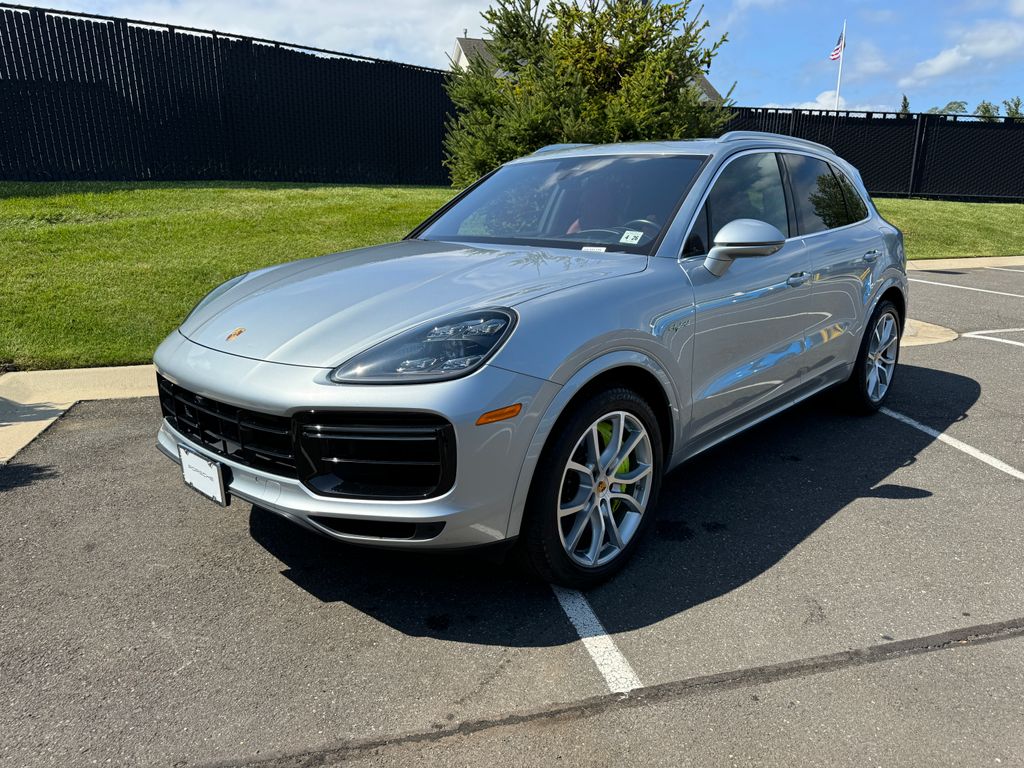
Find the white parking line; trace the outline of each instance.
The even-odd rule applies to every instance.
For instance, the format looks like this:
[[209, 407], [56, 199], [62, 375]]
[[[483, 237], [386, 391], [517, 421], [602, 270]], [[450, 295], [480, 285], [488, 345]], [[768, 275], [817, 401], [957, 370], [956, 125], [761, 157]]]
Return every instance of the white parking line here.
[[988, 334], [1020, 332], [1024, 332], [1024, 328], [1011, 328], [1007, 329], [999, 329], [978, 331], [962, 334], [962, 337], [988, 340], [1017, 346], [1024, 347], [1024, 342], [996, 337]]
[[880, 411], [885, 414], [963, 452], [1019, 480], [1024, 480], [1024, 472], [1020, 471], [996, 458], [960, 441], [902, 414], [885, 407], [881, 407]]
[[1020, 298], [1024, 298], [1024, 295], [965, 286], [935, 281], [924, 280], [916, 278], [908, 278], [909, 282], [914, 282], [946, 287], [956, 288], [991, 294]]
[[984, 267], [985, 269], [1014, 272], [1024, 274], [1024, 269], [1019, 269], [1003, 267]]
[[623, 693], [643, 687], [636, 673], [608, 634], [584, 595], [577, 591], [555, 586], [551, 586], [563, 610], [576, 630], [583, 644], [589, 653], [612, 693]]

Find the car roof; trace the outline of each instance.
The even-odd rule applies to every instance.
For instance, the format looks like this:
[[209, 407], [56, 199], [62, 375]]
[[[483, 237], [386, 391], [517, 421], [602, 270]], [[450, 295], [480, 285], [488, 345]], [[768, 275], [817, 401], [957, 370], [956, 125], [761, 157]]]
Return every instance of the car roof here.
[[831, 155], [835, 154], [829, 147], [809, 140], [778, 134], [753, 131], [730, 131], [717, 138], [707, 138], [661, 141], [629, 142], [606, 144], [556, 144], [541, 148], [532, 154], [513, 161], [517, 163], [543, 159], [566, 157], [650, 154], [705, 155], [721, 154], [747, 148], [790, 149], [811, 149]]

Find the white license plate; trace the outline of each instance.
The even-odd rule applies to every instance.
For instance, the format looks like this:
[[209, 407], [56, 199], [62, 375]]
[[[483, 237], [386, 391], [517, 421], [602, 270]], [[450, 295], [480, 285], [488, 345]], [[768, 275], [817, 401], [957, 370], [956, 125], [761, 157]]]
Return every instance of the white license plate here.
[[184, 482], [198, 492], [222, 506], [226, 506], [230, 503], [225, 487], [223, 467], [218, 463], [207, 459], [179, 445], [178, 450], [180, 458]]

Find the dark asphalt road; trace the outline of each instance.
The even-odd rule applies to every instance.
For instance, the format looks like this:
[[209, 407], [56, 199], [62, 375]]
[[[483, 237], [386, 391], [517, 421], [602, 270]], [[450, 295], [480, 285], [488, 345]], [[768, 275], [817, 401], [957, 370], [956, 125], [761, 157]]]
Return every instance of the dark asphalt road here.
[[[1024, 482], [888, 416], [850, 418], [826, 396], [811, 401], [691, 461], [667, 478], [654, 535], [625, 573], [587, 598], [646, 688], [625, 697], [613, 696], [549, 589], [481, 556], [413, 556], [356, 549], [324, 540], [239, 501], [223, 511], [183, 486], [175, 467], [153, 448], [159, 416], [155, 399], [79, 404], [0, 472], [0, 734], [0, 764], [16, 766], [252, 764], [295, 765], [721, 765], [744, 764], [1024, 765]], [[965, 337], [950, 343], [904, 349], [890, 408], [1024, 470], [1024, 347]], [[1024, 327], [1024, 299], [913, 282], [911, 316], [963, 332]], [[915, 272], [911, 277], [1024, 296], [1024, 271]]]

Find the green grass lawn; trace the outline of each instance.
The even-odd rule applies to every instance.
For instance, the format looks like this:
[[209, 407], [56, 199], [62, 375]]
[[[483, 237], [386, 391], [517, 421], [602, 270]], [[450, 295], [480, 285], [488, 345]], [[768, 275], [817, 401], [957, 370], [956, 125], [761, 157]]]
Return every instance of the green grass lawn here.
[[[208, 290], [229, 277], [266, 265], [400, 238], [454, 193], [446, 188], [373, 187], [218, 182], [214, 183], [0, 183], [0, 363], [12, 363], [20, 369], [147, 363], [158, 343]], [[913, 200], [878, 200], [883, 215], [906, 232], [909, 258], [1021, 254], [1022, 247], [1013, 234], [1024, 231], [1024, 205], [961, 204]]]
[[156, 346], [210, 289], [232, 276], [267, 265], [401, 238], [452, 195], [452, 189], [243, 183], [0, 183], [0, 359], [23, 369], [97, 366], [149, 362]]
[[908, 259], [923, 259], [983, 256], [1013, 256], [1024, 255], [1024, 204], [1006, 203], [969, 203], [908, 199], [876, 199], [874, 201], [882, 216], [903, 231]]

